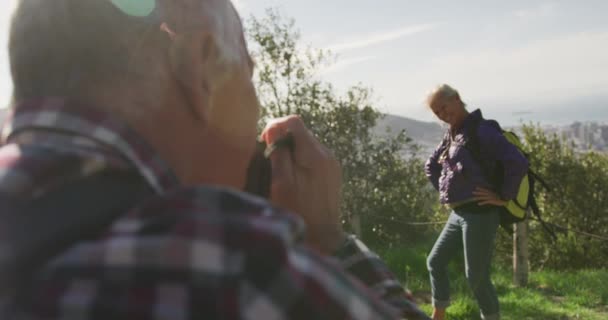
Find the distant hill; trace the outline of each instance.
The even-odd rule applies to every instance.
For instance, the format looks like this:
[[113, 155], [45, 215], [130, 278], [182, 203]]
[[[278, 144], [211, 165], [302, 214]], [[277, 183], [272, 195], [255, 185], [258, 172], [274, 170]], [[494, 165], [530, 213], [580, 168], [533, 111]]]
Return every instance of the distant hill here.
[[417, 144], [421, 147], [421, 155], [425, 156], [431, 152], [439, 143], [443, 137], [444, 129], [437, 123], [420, 121], [395, 115], [386, 114], [384, 118], [379, 120], [375, 130], [375, 134], [383, 136], [386, 135], [387, 129], [390, 129], [390, 135], [395, 135], [405, 129], [407, 136], [411, 138]]
[[[401, 130], [405, 130], [408, 136], [422, 149], [419, 155], [424, 157], [430, 154], [442, 139], [445, 130], [437, 123], [419, 121], [395, 115], [387, 114], [384, 119], [379, 120], [375, 129], [375, 134], [380, 135], [386, 135], [387, 128], [390, 128], [392, 136], [398, 134]], [[604, 152], [608, 152], [608, 123], [586, 122], [574, 122], [568, 125], [546, 125], [542, 126], [543, 130], [549, 134], [555, 133], [562, 138], [567, 140], [573, 142], [577, 150], [592, 150]], [[520, 126], [515, 127], [506, 127], [506, 129], [520, 131]]]

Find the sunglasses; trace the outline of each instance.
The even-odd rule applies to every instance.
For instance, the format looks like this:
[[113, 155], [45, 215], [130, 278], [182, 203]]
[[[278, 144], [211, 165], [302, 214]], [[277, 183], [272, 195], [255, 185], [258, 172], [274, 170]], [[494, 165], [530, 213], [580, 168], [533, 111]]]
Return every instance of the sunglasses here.
[[130, 16], [137, 17], [149, 17], [154, 13], [157, 6], [156, 0], [110, 0], [110, 2], [124, 13]]

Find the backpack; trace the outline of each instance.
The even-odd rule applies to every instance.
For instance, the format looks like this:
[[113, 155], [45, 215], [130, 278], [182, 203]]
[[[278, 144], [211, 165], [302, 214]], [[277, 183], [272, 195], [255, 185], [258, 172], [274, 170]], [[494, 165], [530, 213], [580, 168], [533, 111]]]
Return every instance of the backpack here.
[[[556, 239], [555, 233], [542, 218], [536, 199], [536, 187], [537, 183], [541, 184], [546, 190], [551, 190], [544, 180], [529, 167], [528, 171], [521, 181], [516, 197], [508, 202], [500, 211], [500, 223], [501, 227], [511, 233], [513, 232], [513, 224], [525, 221], [526, 219], [530, 218], [529, 212], [533, 213], [537, 221], [539, 221], [552, 240]], [[499, 191], [504, 175], [504, 169], [500, 163], [496, 164], [494, 172], [490, 168], [489, 164], [482, 161], [481, 153], [481, 149], [477, 133], [479, 126], [484, 119], [480, 117], [470, 126], [464, 146], [470, 153], [474, 160], [478, 162], [484, 175]], [[502, 129], [496, 120], [486, 120], [496, 127], [503, 135], [508, 142], [515, 146], [520, 153], [529, 161], [529, 156], [523, 149], [523, 145], [519, 137], [514, 132]]]

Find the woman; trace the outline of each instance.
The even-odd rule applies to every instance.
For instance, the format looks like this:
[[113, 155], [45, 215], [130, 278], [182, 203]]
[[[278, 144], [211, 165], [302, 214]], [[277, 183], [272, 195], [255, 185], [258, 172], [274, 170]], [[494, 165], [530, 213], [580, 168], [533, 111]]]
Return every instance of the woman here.
[[[494, 248], [494, 242], [499, 222], [499, 209], [509, 200], [515, 198], [519, 186], [528, 169], [528, 162], [520, 152], [504, 138], [498, 125], [495, 121], [484, 120], [479, 109], [469, 113], [458, 92], [449, 86], [444, 84], [436, 88], [428, 97], [428, 106], [440, 120], [446, 123], [449, 127], [442, 142], [425, 164], [425, 171], [432, 184], [440, 193], [441, 203], [450, 207], [452, 211], [446, 224], [429, 255], [427, 262], [433, 294], [433, 320], [445, 319], [445, 310], [449, 304], [449, 286], [447, 268], [448, 262], [460, 252], [464, 251], [466, 277], [480, 308], [482, 319], [499, 319], [499, 310], [498, 299], [490, 277], [490, 269]], [[499, 172], [499, 177], [488, 177], [488, 172]], [[470, 141], [475, 141], [478, 152], [473, 151]]]

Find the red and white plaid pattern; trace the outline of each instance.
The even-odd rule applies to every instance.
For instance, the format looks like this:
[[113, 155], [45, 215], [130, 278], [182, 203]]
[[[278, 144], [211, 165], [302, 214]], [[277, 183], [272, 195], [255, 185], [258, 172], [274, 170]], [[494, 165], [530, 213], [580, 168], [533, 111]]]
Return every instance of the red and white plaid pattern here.
[[304, 246], [305, 227], [301, 219], [272, 206], [264, 200], [239, 192], [212, 187], [182, 188], [171, 170], [145, 142], [130, 129], [91, 108], [57, 99], [45, 99], [20, 104], [3, 131], [4, 146], [0, 150], [0, 194], [31, 199], [58, 188], [64, 184], [103, 171], [120, 171], [138, 173], [154, 191], [148, 199], [117, 219], [105, 233], [74, 245], [52, 260], [33, 276], [31, 283], [0, 303], [1, 319], [344, 319], [428, 319], [406, 296], [404, 290], [382, 261], [353, 236], [333, 257], [322, 257]]

